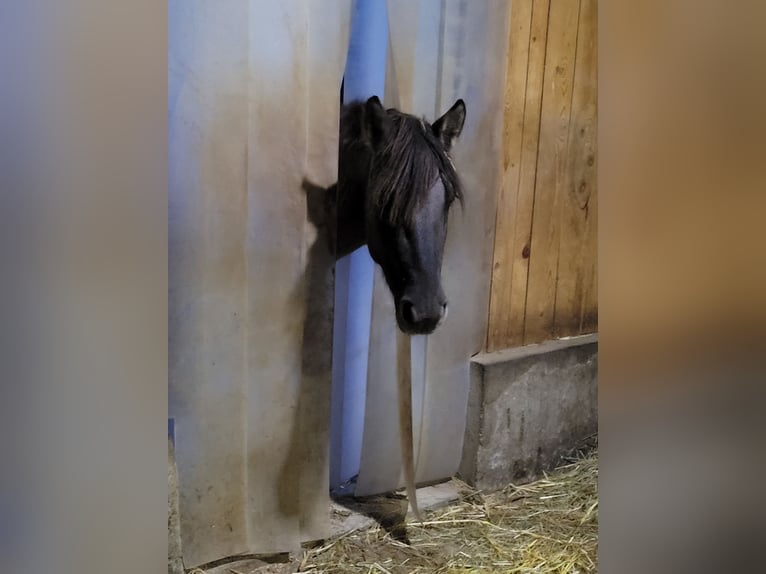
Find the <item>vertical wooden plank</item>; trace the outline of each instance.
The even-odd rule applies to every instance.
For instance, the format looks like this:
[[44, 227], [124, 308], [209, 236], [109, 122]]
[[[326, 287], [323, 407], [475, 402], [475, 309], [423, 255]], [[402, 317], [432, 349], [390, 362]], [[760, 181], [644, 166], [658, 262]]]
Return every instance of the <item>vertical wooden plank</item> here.
[[580, 23], [577, 38], [577, 52], [572, 99], [572, 107], [567, 150], [567, 181], [561, 198], [558, 277], [556, 284], [556, 307], [554, 321], [554, 336], [558, 337], [579, 334], [586, 295], [586, 282], [590, 281], [596, 253], [589, 250], [596, 246], [588, 243], [588, 234], [595, 230], [595, 224], [591, 215], [591, 203], [596, 193], [596, 72], [596, 0], [582, 0], [580, 8]]
[[598, 196], [595, 185], [597, 174], [594, 170], [593, 179], [593, 192], [589, 201], [589, 226], [586, 233], [586, 250], [590, 258], [590, 267], [584, 283], [583, 298], [581, 305], [579, 333], [592, 333], [598, 331], [598, 241], [597, 237], [598, 221]]
[[530, 48], [533, 0], [520, 0], [512, 4], [511, 9], [509, 32], [509, 45], [507, 63], [504, 108], [503, 141], [503, 169], [507, 170], [512, 161], [518, 162], [521, 149], [521, 135], [523, 126], [524, 108]]
[[580, 333], [590, 333], [598, 331], [598, 199], [597, 187], [598, 175], [597, 165], [598, 161], [597, 147], [598, 99], [598, 11], [597, 0], [592, 0], [593, 6], [588, 8], [594, 12], [588, 17], [592, 19], [592, 33], [593, 50], [595, 54], [593, 68], [595, 89], [594, 106], [594, 162], [593, 169], [589, 176], [591, 181], [585, 183], [592, 191], [588, 202], [589, 220], [589, 225], [586, 231], [586, 250], [590, 258], [590, 269], [585, 281], [584, 285], [580, 316]]
[[535, 188], [524, 332], [524, 344], [542, 341], [552, 337], [556, 290], [556, 277], [559, 254], [559, 212], [567, 178], [567, 150], [579, 12], [579, 3], [571, 0], [551, 0], [541, 114], [540, 137]]
[[592, 295], [592, 280], [596, 257], [594, 237], [596, 229], [593, 206], [596, 202], [596, 131], [597, 61], [596, 45], [597, 0], [581, 0], [572, 100], [571, 116], [567, 154], [566, 182], [561, 196], [559, 252], [554, 321], [554, 337], [575, 335], [581, 332], [583, 316], [586, 311], [586, 299]]
[[[530, 242], [531, 236], [541, 119], [541, 111], [550, 0], [535, 0], [533, 4], [529, 43], [523, 122], [521, 133], [521, 147], [518, 166], [518, 183], [514, 184], [512, 173], [507, 179], [510, 190], [509, 201], [515, 208], [515, 224], [510, 236], [503, 237], [499, 235], [496, 242], [505, 241], [504, 249], [496, 250], [496, 254], [503, 253], [504, 261], [497, 270], [504, 269], [504, 276], [492, 280], [497, 287], [497, 303], [495, 307], [498, 318], [492, 334], [491, 349], [521, 345], [523, 341], [526, 307]], [[503, 288], [508, 289], [503, 295], [499, 289]], [[513, 199], [515, 185], [515, 202]]]
[[489, 315], [487, 348], [493, 350], [505, 346], [511, 328], [510, 303], [511, 298], [514, 243], [517, 213], [517, 205], [526, 97], [533, 0], [515, 0], [511, 6], [505, 92], [503, 127], [503, 182], [498, 195]]

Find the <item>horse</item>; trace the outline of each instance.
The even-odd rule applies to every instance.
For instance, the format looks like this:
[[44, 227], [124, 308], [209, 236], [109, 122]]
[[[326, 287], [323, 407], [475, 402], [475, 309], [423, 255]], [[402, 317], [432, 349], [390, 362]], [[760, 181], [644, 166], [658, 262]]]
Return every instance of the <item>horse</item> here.
[[394, 300], [397, 325], [402, 332], [409, 335], [431, 334], [445, 319], [448, 307], [441, 281], [441, 270], [450, 208], [455, 201], [463, 203], [463, 191], [459, 177], [449, 154], [454, 141], [462, 131], [466, 115], [466, 106], [462, 99], [458, 99], [451, 108], [432, 124], [423, 119], [392, 108], [385, 109], [376, 95], [365, 101], [354, 101], [341, 107], [340, 124], [339, 171], [336, 194], [328, 194], [330, 217], [337, 222], [331, 238], [339, 258], [366, 244], [372, 258], [381, 268]]
[[365, 101], [354, 101], [341, 107], [338, 182], [325, 197], [330, 241], [338, 259], [367, 244], [372, 259], [382, 268], [386, 283], [394, 299], [396, 322], [401, 333], [397, 336], [397, 391], [402, 462], [408, 498], [416, 518], [422, 519], [417, 505], [412, 434], [412, 411], [409, 335], [426, 335], [434, 332], [447, 316], [447, 300], [441, 284], [441, 270], [450, 209], [456, 200], [462, 205], [464, 196], [459, 176], [449, 155], [453, 143], [463, 130], [467, 107], [462, 99], [458, 99], [451, 108], [432, 124], [423, 119], [392, 108], [385, 109], [376, 95]]

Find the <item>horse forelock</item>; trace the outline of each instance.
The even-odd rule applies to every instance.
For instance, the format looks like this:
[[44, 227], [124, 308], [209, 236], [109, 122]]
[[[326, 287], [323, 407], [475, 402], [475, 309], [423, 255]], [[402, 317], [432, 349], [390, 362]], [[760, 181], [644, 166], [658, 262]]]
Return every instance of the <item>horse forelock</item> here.
[[391, 127], [386, 145], [376, 153], [371, 162], [368, 191], [374, 208], [378, 210], [383, 219], [392, 225], [411, 224], [418, 209], [429, 192], [440, 177], [443, 186], [445, 205], [447, 209], [456, 198], [462, 203], [463, 196], [460, 180], [450, 158], [423, 120], [400, 112], [394, 112], [389, 115]]

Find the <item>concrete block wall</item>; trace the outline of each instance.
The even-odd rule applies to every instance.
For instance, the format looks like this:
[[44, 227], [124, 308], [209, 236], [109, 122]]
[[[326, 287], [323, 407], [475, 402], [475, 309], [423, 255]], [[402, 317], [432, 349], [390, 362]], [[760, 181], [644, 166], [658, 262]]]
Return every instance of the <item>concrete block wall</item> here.
[[568, 454], [598, 429], [597, 406], [597, 335], [586, 335], [536, 345], [477, 355], [472, 362], [469, 400], [466, 430], [459, 476], [468, 483], [482, 490], [497, 490], [509, 484], [527, 482], [540, 476], [543, 471], [553, 468]]

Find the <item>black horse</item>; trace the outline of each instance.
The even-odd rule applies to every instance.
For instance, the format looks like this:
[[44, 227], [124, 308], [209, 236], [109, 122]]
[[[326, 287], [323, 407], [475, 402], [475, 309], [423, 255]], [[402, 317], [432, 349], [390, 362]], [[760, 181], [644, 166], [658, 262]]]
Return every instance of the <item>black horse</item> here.
[[330, 234], [339, 258], [366, 244], [374, 261], [381, 267], [394, 299], [398, 326], [406, 334], [428, 334], [434, 331], [446, 316], [447, 302], [441, 283], [441, 269], [450, 207], [456, 199], [462, 203], [463, 193], [459, 177], [448, 154], [454, 140], [462, 130], [466, 113], [465, 103], [460, 99], [434, 124], [392, 108], [385, 109], [378, 98], [374, 96], [364, 102], [354, 102], [342, 107], [340, 125], [339, 174], [336, 199], [330, 194], [330, 218], [337, 222], [336, 232]]

